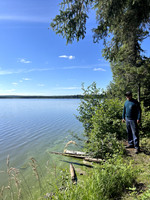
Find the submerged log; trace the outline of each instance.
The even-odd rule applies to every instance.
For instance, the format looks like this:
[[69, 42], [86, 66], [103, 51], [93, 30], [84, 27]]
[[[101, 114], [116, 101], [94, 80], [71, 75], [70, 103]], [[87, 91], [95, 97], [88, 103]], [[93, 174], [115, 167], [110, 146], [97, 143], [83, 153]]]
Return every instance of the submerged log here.
[[71, 163], [70, 165], [70, 169], [71, 179], [73, 184], [77, 184], [77, 176], [73, 165]]

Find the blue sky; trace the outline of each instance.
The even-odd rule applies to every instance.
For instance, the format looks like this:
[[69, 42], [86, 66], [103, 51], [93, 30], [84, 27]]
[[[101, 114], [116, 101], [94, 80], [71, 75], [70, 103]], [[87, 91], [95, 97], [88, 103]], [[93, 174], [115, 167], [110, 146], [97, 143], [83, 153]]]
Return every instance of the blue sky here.
[[[86, 87], [94, 81], [97, 83], [97, 87], [105, 89], [112, 79], [112, 75], [109, 63], [103, 59], [101, 51], [103, 48], [102, 41], [98, 44], [93, 43], [91, 30], [95, 21], [94, 15], [91, 12], [87, 25], [87, 34], [85, 39], [79, 42], [75, 42], [72, 44], [66, 45], [66, 41], [62, 37], [57, 35], [50, 29], [48, 29], [51, 21], [59, 11], [58, 4], [60, 0], [56, 1], [52, 0], [0, 0], [0, 95], [8, 94], [9, 95], [56, 95], [82, 94], [81, 85], [84, 82]], [[148, 39], [142, 46], [147, 50], [146, 54], [150, 57], [149, 49], [150, 43]]]

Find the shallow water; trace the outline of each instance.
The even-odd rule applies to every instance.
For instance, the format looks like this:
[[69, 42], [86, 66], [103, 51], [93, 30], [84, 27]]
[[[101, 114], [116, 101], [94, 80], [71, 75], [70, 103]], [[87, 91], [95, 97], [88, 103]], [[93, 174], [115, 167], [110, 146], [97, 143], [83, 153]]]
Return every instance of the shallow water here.
[[[39, 162], [43, 162], [46, 158], [46, 152], [53, 150], [62, 151], [65, 145], [71, 138], [70, 131], [76, 133], [81, 134], [83, 130], [82, 124], [77, 120], [74, 114], [78, 114], [77, 109], [81, 100], [65, 99], [6, 99], [1, 99], [0, 102], [0, 171], [6, 170], [6, 160], [8, 155], [10, 156], [11, 166], [18, 168], [20, 168], [25, 165], [31, 157], [36, 158]], [[0, 172], [0, 185], [4, 183], [5, 181]]]

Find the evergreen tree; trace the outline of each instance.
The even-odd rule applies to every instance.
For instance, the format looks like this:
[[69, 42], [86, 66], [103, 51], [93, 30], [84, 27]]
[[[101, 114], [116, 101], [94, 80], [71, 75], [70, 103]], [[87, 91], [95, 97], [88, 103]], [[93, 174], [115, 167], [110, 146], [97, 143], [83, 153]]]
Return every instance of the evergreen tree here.
[[[129, 64], [127, 63], [125, 64], [121, 62], [116, 62], [111, 65], [113, 74], [113, 82], [111, 82], [107, 89], [107, 94], [108, 96], [112, 96], [123, 97], [126, 91], [128, 91], [132, 90], [133, 94], [133, 96], [139, 98], [143, 101], [145, 106], [148, 106], [150, 102], [149, 100], [150, 94], [150, 59], [148, 58], [144, 58], [144, 60], [143, 65], [142, 63], [140, 67], [133, 67]], [[137, 97], [137, 92], [139, 89], [140, 86], [140, 95], [139, 93]]]
[[[62, 0], [60, 12], [52, 21], [51, 26], [56, 33], [61, 35], [66, 38], [67, 42], [73, 42], [74, 39], [81, 40], [79, 39], [84, 39], [86, 32], [86, 23], [88, 16], [88, 12], [89, 8], [95, 9], [96, 13], [96, 18], [98, 25], [96, 28], [93, 28], [93, 36], [94, 42], [98, 42], [100, 39], [104, 39], [105, 50], [104, 48], [105, 57], [112, 61], [115, 57], [122, 46], [128, 44], [128, 50], [131, 54], [130, 59], [132, 63], [138, 56], [137, 52], [142, 51], [140, 44], [141, 41], [147, 37], [149, 33], [150, 23], [150, 0], [106, 0]], [[108, 36], [111, 36], [111, 40], [107, 42]]]

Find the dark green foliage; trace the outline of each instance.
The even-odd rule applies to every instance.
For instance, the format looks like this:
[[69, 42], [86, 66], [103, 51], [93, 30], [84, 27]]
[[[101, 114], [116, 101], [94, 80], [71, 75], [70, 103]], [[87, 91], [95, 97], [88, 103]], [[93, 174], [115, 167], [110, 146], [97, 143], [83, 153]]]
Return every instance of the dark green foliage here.
[[[116, 61], [118, 58], [118, 52], [123, 48], [121, 47], [126, 46], [126, 51], [123, 53], [125, 54], [124, 59], [130, 63], [134, 65], [136, 60], [140, 56], [140, 52], [142, 51], [140, 42], [147, 37], [149, 32], [146, 23], [149, 27], [150, 20], [149, 22], [150, 17], [149, 12], [150, 14], [150, 2], [147, 0], [130, 0], [132, 1], [124, 0], [118, 1], [114, 0], [114, 1], [110, 0], [106, 1], [102, 0], [97, 2], [97, 4], [95, 5], [97, 17], [97, 20], [99, 24], [97, 28], [93, 29], [95, 33], [94, 38], [96, 42], [103, 38], [105, 43], [104, 56], [111, 61]], [[108, 37], [111, 32], [111, 41]]]
[[[130, 0], [132, 1], [124, 0], [117, 1], [115, 0], [84, 0], [80, 1], [74, 0], [62, 0], [60, 14], [55, 17], [52, 22], [51, 26], [56, 33], [61, 35], [66, 38], [67, 42], [71, 42], [75, 39], [79, 40], [84, 38], [86, 33], [86, 21], [88, 17], [88, 9], [92, 8], [96, 10], [97, 27], [93, 29], [94, 34], [93, 36], [94, 42], [98, 42], [100, 39], [104, 39], [104, 43], [105, 47], [104, 52], [105, 57], [111, 61], [113, 61], [120, 49], [125, 45], [130, 53], [130, 57], [131, 58], [127, 59], [135, 64], [135, 61], [139, 55], [140, 51], [142, 51], [141, 47], [140, 42], [147, 37], [149, 32], [150, 18], [150, 4], [149, 0]], [[107, 44], [106, 40], [111, 33], [111, 39]]]
[[57, 15], [51, 24], [52, 29], [57, 33], [55, 34], [60, 34], [67, 39], [67, 43], [71, 43], [74, 39], [75, 37], [79, 42], [79, 39], [84, 39], [86, 32], [86, 21], [88, 17], [87, 13], [88, 9], [88, 5], [91, 4], [92, 0], [86, 0], [82, 1], [74, 0], [63, 0], [61, 4], [59, 5], [61, 6], [60, 13], [61, 14]]
[[150, 105], [150, 90], [149, 92], [150, 84], [150, 59], [146, 59], [145, 57], [144, 63], [139, 67], [133, 67], [129, 64], [125, 64], [125, 65], [121, 62], [113, 63], [111, 67], [112, 67], [113, 77], [113, 82], [111, 83], [110, 84], [107, 89], [107, 93], [108, 97], [115, 96], [123, 98], [126, 91], [130, 91], [130, 89], [133, 93], [134, 98], [138, 98], [137, 92], [140, 85], [140, 100], [143, 101], [145, 106], [146, 106]]
[[104, 97], [100, 99], [96, 98], [99, 93], [99, 91], [96, 87], [96, 83], [91, 84], [86, 90], [83, 86], [84, 96], [85, 94], [85, 99], [81, 101], [81, 103], [78, 109], [79, 113], [79, 116], [77, 117], [83, 124], [85, 135], [87, 138], [88, 142], [85, 143], [85, 148], [88, 153], [95, 157], [99, 157], [104, 158], [108, 156], [111, 156], [116, 153], [120, 153], [123, 154], [124, 152], [123, 148], [119, 141], [120, 140], [126, 137], [126, 135], [123, 127], [121, 121], [122, 117], [123, 103], [118, 99], [106, 99], [105, 100], [104, 95], [100, 95]]
[[86, 144], [87, 150], [88, 151], [95, 157], [99, 157], [104, 158], [107, 156], [111, 156], [116, 153], [120, 153], [123, 154], [124, 152], [123, 147], [119, 141], [120, 140], [124, 138], [126, 138], [126, 134], [122, 125], [121, 118], [122, 120], [122, 110], [123, 104], [117, 99], [112, 99], [106, 100], [107, 99], [103, 100], [100, 105], [97, 109], [95, 115], [93, 115], [92, 120], [93, 128], [89, 136], [89, 142], [90, 143]]

